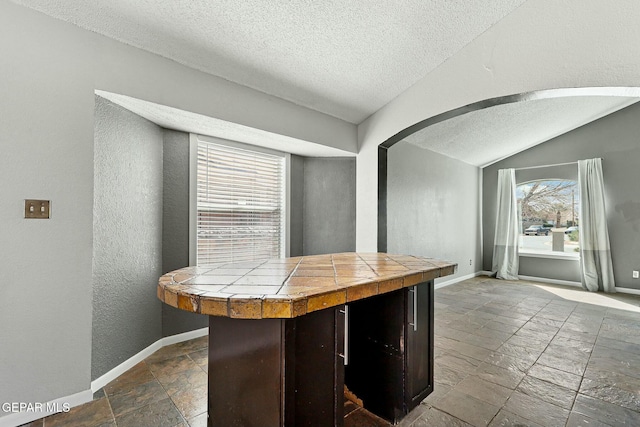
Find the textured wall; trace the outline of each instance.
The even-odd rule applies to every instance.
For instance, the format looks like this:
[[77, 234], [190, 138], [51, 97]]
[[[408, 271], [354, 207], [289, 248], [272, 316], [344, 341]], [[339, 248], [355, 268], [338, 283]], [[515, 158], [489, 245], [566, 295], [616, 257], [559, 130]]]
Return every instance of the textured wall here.
[[387, 211], [387, 232], [388, 252], [426, 256], [443, 259], [458, 263], [458, 270], [455, 276], [450, 276], [446, 279], [475, 273], [480, 265], [479, 182], [479, 169], [475, 167], [419, 147], [407, 143], [399, 142], [388, 150]]
[[[5, 278], [0, 299], [0, 344], [13, 351], [0, 351], [0, 402], [44, 402], [90, 390], [92, 339], [92, 278], [94, 147], [94, 91], [98, 89], [134, 97], [305, 140], [355, 151], [356, 134], [354, 125], [274, 97], [189, 68], [172, 61], [68, 24], [4, 0], [0, 5], [0, 50], [2, 54], [2, 69], [0, 111], [0, 190], [6, 202], [0, 203], [0, 264]], [[24, 198], [39, 198], [52, 200], [52, 219], [44, 221], [23, 219]]]
[[[164, 130], [163, 181], [163, 258], [162, 269], [163, 273], [184, 267], [189, 265], [189, 133], [168, 130]], [[208, 318], [205, 316], [180, 310], [162, 303], [162, 336], [167, 336], [198, 329], [208, 327]]]
[[290, 256], [299, 256], [303, 255], [303, 236], [304, 230], [303, 217], [304, 195], [304, 158], [296, 155], [291, 155], [290, 170], [290, 252]]
[[156, 287], [162, 264], [162, 130], [156, 125], [101, 98], [96, 97], [95, 117], [94, 178], [93, 320], [92, 339], [92, 380], [97, 378], [162, 337], [160, 320], [161, 304], [156, 295]]
[[355, 158], [304, 158], [304, 192], [303, 215], [303, 255], [310, 255], [337, 252], [355, 251]]
[[[640, 251], [640, 187], [638, 183], [638, 163], [640, 159], [640, 146], [637, 141], [640, 130], [640, 105], [636, 104], [631, 106], [487, 167], [483, 171], [483, 220], [485, 225], [484, 242], [484, 269], [490, 271], [495, 222], [497, 170], [503, 168], [533, 166], [567, 162], [599, 157], [603, 159], [603, 173], [605, 184], [607, 217], [616, 286], [640, 289], [640, 280], [632, 279], [632, 270], [638, 270], [640, 265], [637, 255]], [[540, 259], [534, 262], [526, 261], [520, 274], [556, 279], [580, 281], [574, 263]], [[533, 179], [531, 174], [536, 172], [528, 172], [527, 179]], [[545, 172], [538, 170], [540, 174]]]

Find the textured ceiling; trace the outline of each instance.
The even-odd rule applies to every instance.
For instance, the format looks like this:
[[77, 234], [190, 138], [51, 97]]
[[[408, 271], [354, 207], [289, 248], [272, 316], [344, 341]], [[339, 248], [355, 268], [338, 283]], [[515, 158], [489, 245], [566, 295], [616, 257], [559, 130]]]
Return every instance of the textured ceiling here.
[[[332, 1], [328, 0], [96, 0], [11, 0], [22, 5], [200, 70], [357, 124], [416, 83], [527, 0], [464, 1], [432, 0], [373, 1], [369, 0]], [[407, 138], [409, 142], [477, 166], [484, 166], [566, 132], [635, 102], [638, 98], [583, 96], [519, 102], [477, 111], [431, 126]], [[354, 154], [291, 138], [286, 138], [258, 130], [118, 95], [105, 93], [101, 95], [165, 127], [264, 145], [302, 155], [333, 156]], [[501, 37], [520, 37], [524, 44], [529, 34], [502, 34]]]
[[200, 134], [235, 141], [308, 157], [348, 157], [355, 156], [355, 153], [348, 152], [343, 150], [246, 126], [166, 106], [118, 94], [96, 90], [96, 94], [164, 128]]
[[472, 112], [429, 126], [405, 138], [404, 141], [477, 166], [482, 167], [546, 141], [634, 103], [638, 102], [638, 98], [628, 97], [584, 96], [571, 96], [558, 98], [532, 100], [500, 105]]
[[436, 0], [403, 0], [399, 2], [384, 0], [297, 0], [291, 1], [263, 0], [12, 0], [17, 3], [203, 71], [357, 124], [437, 67], [526, 0], [460, 1]]

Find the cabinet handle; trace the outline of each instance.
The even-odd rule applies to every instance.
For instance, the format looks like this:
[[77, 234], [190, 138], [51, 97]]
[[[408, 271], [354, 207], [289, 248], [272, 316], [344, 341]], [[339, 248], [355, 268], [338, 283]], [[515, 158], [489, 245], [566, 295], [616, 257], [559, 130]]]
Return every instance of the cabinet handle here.
[[344, 366], [348, 365], [349, 359], [349, 306], [345, 304], [344, 309], [339, 311], [345, 315], [344, 330], [344, 351], [343, 349]]
[[418, 307], [417, 286], [414, 286], [409, 289], [409, 291], [412, 295], [413, 313], [413, 322], [410, 322], [409, 325], [413, 326], [413, 330], [416, 331], [418, 330]]

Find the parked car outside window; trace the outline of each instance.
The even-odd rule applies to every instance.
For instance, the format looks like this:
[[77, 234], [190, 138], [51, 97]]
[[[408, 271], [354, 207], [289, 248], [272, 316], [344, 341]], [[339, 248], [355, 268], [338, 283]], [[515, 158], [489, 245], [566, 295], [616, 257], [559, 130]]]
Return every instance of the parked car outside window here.
[[569, 234], [575, 231], [579, 231], [579, 226], [570, 226], [572, 227], [568, 227], [564, 232], [565, 234]]
[[526, 229], [524, 233], [526, 235], [537, 235], [535, 236], [543, 235], [548, 236], [549, 234], [549, 230], [548, 228], [544, 228], [543, 225], [532, 225]]

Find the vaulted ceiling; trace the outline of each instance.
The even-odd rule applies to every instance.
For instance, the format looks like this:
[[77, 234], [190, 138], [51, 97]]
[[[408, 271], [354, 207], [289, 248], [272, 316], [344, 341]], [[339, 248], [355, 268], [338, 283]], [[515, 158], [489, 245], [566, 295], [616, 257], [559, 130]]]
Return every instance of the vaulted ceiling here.
[[[263, 0], [12, 0], [17, 3], [92, 31], [173, 60], [182, 64], [356, 124], [360, 123], [451, 58], [468, 44], [523, 4], [526, 0], [465, 1], [431, 0], [376, 1], [298, 0], [291, 1]], [[475, 165], [481, 166], [551, 138], [632, 103], [637, 99], [598, 97], [578, 97], [571, 99], [518, 103], [502, 108], [495, 107], [433, 126], [409, 138], [410, 142]], [[506, 34], [502, 37], [527, 37], [523, 34], [513, 35]]]
[[483, 167], [544, 142], [619, 110], [636, 102], [639, 98], [628, 96], [561, 96], [548, 98], [526, 100], [521, 102], [508, 103], [477, 110], [436, 123], [408, 136], [404, 140], [419, 147], [428, 149], [479, 167]]
[[14, 0], [19, 3], [47, 14], [206, 72], [357, 124], [409, 87], [521, 4], [525, 0], [495, 0], [491, 2], [453, 2], [445, 0], [404, 0], [400, 3], [389, 1], [352, 0], [348, 1], [320, 0], [279, 1], [275, 0], [163, 0], [155, 1], [106, 0]]

